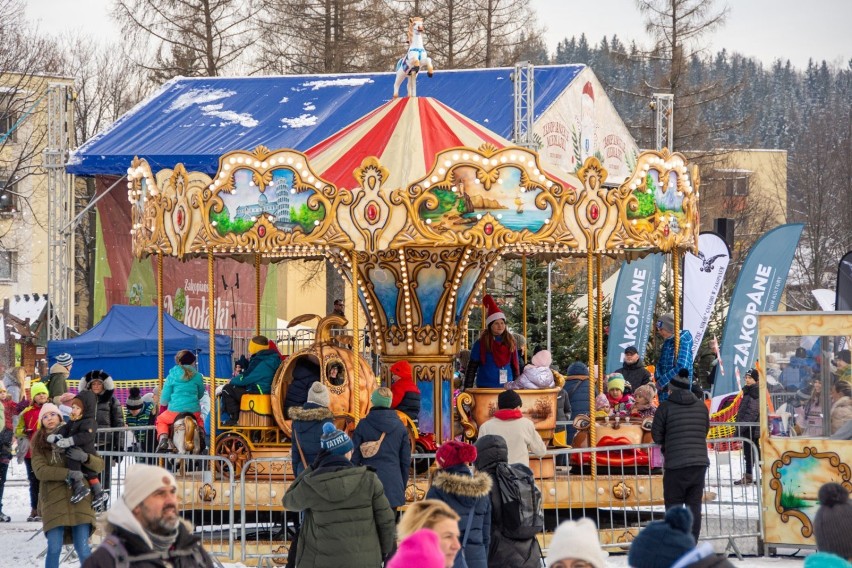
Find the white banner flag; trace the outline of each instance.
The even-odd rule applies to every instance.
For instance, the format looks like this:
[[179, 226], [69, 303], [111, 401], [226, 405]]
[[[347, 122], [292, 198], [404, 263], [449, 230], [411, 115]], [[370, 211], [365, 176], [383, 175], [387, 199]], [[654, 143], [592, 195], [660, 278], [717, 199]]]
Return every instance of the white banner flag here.
[[696, 354], [708, 325], [718, 293], [722, 285], [730, 259], [730, 253], [726, 243], [717, 233], [705, 232], [699, 235], [698, 256], [687, 253], [684, 260], [683, 329], [691, 331], [693, 339], [693, 359]]

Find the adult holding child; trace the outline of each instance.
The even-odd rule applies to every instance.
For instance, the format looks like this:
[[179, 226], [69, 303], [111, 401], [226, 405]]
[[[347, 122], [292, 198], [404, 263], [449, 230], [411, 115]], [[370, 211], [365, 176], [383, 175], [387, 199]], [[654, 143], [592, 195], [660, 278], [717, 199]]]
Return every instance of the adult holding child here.
[[57, 432], [63, 423], [58, 407], [50, 402], [41, 406], [38, 419], [39, 427], [32, 440], [32, 467], [39, 482], [39, 507], [42, 512], [43, 529], [48, 545], [44, 568], [58, 568], [63, 544], [73, 544], [80, 562], [84, 562], [91, 552], [87, 541], [94, 530], [95, 517], [90, 494], [75, 503], [71, 502], [73, 491], [67, 481], [72, 473], [65, 463], [68, 458], [80, 463], [93, 472], [101, 472], [104, 468], [104, 460], [95, 454], [90, 454], [79, 448], [62, 449], [48, 442], [48, 437]]

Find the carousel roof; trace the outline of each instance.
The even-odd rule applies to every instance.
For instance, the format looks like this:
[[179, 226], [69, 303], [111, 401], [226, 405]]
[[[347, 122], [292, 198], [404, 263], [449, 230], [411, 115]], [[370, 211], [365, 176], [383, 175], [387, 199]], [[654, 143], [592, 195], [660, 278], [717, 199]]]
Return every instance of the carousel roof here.
[[[268, 148], [289, 148], [305, 151], [357, 120], [391, 97], [394, 73], [313, 75], [237, 78], [175, 78], [104, 131], [88, 141], [73, 153], [67, 166], [68, 172], [77, 175], [123, 175], [134, 156], [144, 157], [155, 170], [183, 163], [188, 170], [212, 174], [217, 170], [220, 156], [234, 150], [264, 146]], [[511, 137], [513, 124], [513, 97], [512, 68], [437, 71], [432, 79], [420, 76], [417, 87], [420, 97], [433, 97], [503, 137]], [[535, 118], [540, 117], [559, 97], [586, 67], [581, 64], [535, 67]]]
[[[432, 170], [438, 153], [457, 147], [478, 148], [486, 144], [498, 149], [514, 146], [511, 142], [433, 98], [405, 98], [391, 100], [305, 152], [313, 168], [322, 178], [338, 187], [351, 188], [356, 182], [355, 171], [366, 156], [375, 156], [390, 173], [386, 183], [388, 187], [403, 187], [427, 175]], [[579, 186], [579, 182], [572, 175], [567, 185]], [[563, 184], [570, 177], [562, 172], [558, 177]]]

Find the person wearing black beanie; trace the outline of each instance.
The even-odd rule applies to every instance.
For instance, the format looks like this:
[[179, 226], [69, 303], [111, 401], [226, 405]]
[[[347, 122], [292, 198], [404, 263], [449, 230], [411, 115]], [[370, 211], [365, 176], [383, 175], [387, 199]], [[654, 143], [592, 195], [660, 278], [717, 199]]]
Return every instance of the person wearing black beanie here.
[[692, 535], [697, 542], [701, 528], [702, 502], [706, 471], [710, 464], [706, 443], [706, 437], [709, 430], [709, 413], [707, 407], [690, 390], [689, 371], [682, 368], [677, 375], [668, 382], [668, 398], [662, 401], [655, 414], [651, 431], [654, 442], [659, 445], [665, 459], [663, 479], [663, 494], [666, 510], [684, 505], [692, 511]]
[[849, 537], [849, 530], [852, 525], [852, 505], [849, 492], [844, 486], [837, 483], [826, 483], [819, 488], [818, 495], [820, 506], [815, 515], [813, 522], [814, 533], [818, 551], [833, 554], [852, 562], [852, 541]]

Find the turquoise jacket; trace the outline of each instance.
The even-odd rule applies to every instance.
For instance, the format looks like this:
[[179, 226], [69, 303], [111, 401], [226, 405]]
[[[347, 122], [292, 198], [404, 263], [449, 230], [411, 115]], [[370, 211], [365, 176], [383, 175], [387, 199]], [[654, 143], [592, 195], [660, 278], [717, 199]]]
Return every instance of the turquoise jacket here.
[[174, 412], [200, 412], [200, 400], [205, 391], [204, 381], [202, 375], [196, 371], [192, 377], [185, 381], [184, 376], [184, 366], [176, 365], [170, 371], [165, 381], [163, 390], [160, 396], [160, 406], [167, 406], [168, 410]]
[[270, 394], [272, 382], [275, 374], [281, 362], [281, 358], [277, 352], [271, 349], [265, 349], [254, 354], [250, 359], [248, 367], [244, 373], [232, 379], [232, 384], [246, 388], [249, 392], [258, 392], [262, 394]]

